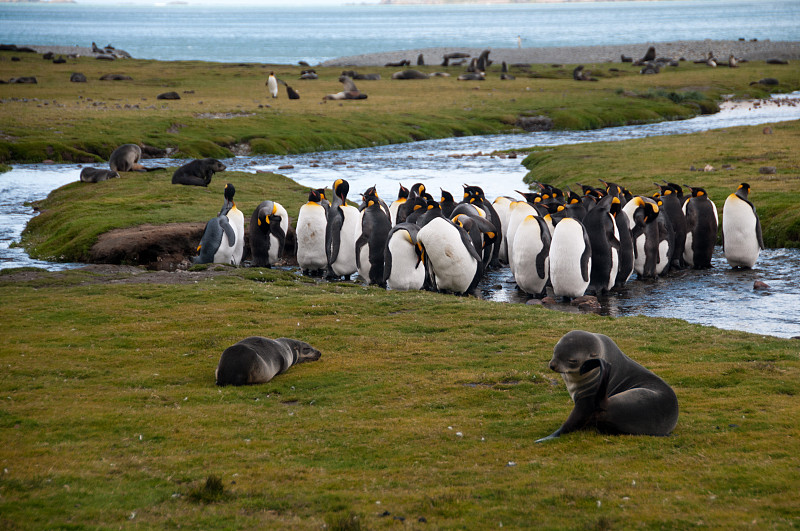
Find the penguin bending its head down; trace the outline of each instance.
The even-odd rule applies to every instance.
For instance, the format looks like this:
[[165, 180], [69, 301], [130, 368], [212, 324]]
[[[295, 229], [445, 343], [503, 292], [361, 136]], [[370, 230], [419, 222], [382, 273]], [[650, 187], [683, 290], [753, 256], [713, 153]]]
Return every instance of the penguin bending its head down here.
[[266, 200], [259, 204], [252, 214], [249, 226], [250, 246], [253, 266], [270, 267], [278, 261], [282, 255], [289, 226], [289, 217], [284, 207], [279, 203], [270, 200]]
[[620, 200], [616, 195], [608, 194], [584, 217], [584, 224], [590, 240], [592, 262], [591, 266], [589, 291], [597, 295], [609, 291], [615, 286], [619, 267], [620, 237], [620, 232], [616, 222], [614, 212], [619, 212]]
[[483, 273], [483, 265], [480, 257], [465, 231], [446, 218], [437, 215], [418, 231], [417, 240], [423, 247], [427, 270], [434, 290], [459, 294], [465, 294], [471, 292], [477, 284]]
[[201, 241], [197, 248], [198, 256], [192, 261], [197, 264], [210, 263], [221, 263], [239, 266], [244, 253], [244, 216], [238, 209], [233, 199], [235, 192], [234, 184], [228, 183], [224, 189], [224, 204], [217, 217], [212, 219], [207, 222]]
[[761, 250], [764, 246], [760, 221], [753, 204], [748, 198], [750, 187], [748, 183], [741, 183], [735, 193], [728, 196], [723, 207], [722, 233], [723, 241], [723, 248], [726, 259], [731, 267], [752, 268], [756, 261]]
[[683, 212], [686, 217], [687, 231], [684, 249], [684, 259], [689, 266], [695, 269], [710, 268], [714, 248], [717, 236], [718, 222], [716, 205], [709, 199], [705, 189], [683, 185], [691, 189], [692, 195], [685, 200], [683, 207]]
[[384, 279], [388, 289], [397, 290], [419, 290], [423, 288], [426, 276], [422, 247], [417, 241], [417, 235], [420, 227], [412, 223], [402, 223], [394, 226], [388, 235], [384, 255]]

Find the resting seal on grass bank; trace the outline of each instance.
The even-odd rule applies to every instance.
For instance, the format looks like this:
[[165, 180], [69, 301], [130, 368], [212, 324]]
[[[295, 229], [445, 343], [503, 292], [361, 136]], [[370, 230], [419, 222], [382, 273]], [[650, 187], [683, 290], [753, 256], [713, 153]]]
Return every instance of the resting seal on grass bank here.
[[678, 404], [676, 395], [669, 385], [657, 376], [625, 355], [609, 337], [580, 330], [574, 330], [564, 335], [556, 345], [549, 365], [552, 371], [561, 373], [567, 388], [575, 404], [574, 409], [560, 428], [550, 435], [535, 442], [541, 442], [556, 438], [563, 434], [578, 430], [594, 428], [603, 433], [666, 436], [674, 429], [678, 418]]
[[196, 159], [178, 168], [174, 173], [172, 177], [172, 184], [176, 184], [202, 186], [208, 186], [215, 172], [221, 172], [225, 170], [226, 166], [218, 160], [211, 158]]
[[304, 362], [318, 360], [322, 353], [303, 341], [287, 338], [270, 339], [258, 336], [251, 336], [229, 347], [222, 354], [215, 375], [217, 386], [256, 384], [269, 382], [274, 376], [285, 372], [293, 365]]
[[114, 178], [119, 178], [119, 174], [115, 171], [95, 168], [91, 167], [84, 167], [80, 174], [80, 181], [90, 183], [95, 183]]

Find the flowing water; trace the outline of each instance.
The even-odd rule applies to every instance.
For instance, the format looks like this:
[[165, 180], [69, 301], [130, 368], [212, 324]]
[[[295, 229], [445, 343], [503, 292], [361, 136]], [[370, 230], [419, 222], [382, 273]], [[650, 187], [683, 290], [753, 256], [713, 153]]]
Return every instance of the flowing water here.
[[[496, 150], [602, 141], [614, 141], [658, 135], [691, 133], [711, 129], [800, 119], [799, 93], [756, 104], [724, 104], [722, 112], [683, 121], [621, 127], [590, 131], [567, 131], [455, 138], [343, 151], [336, 151], [286, 156], [235, 157], [224, 161], [229, 170], [254, 172], [259, 170], [278, 171], [309, 187], [330, 186], [337, 177], [350, 181], [352, 195], [376, 184], [382, 197], [393, 198], [400, 183], [409, 186], [415, 182], [424, 182], [429, 189], [444, 188], [459, 196], [464, 183], [481, 185], [490, 199], [526, 188], [522, 180], [526, 172], [520, 159], [486, 155]], [[731, 270], [718, 250], [711, 270], [675, 272], [656, 282], [631, 281], [623, 290], [601, 298], [602, 314], [615, 316], [643, 314], [653, 316], [682, 318], [696, 323], [783, 337], [800, 336], [800, 321], [796, 309], [800, 304], [800, 249], [771, 249], [763, 251], [753, 270]], [[16, 165], [11, 171], [0, 175], [0, 268], [31, 266], [55, 270], [82, 266], [33, 260], [20, 248], [14, 247], [26, 223], [36, 212], [24, 203], [44, 199], [51, 190], [79, 179], [81, 164]], [[479, 287], [482, 296], [490, 301], [525, 302], [529, 297], [517, 290], [509, 269], [489, 273]], [[184, 162], [170, 159], [145, 160], [147, 166], [175, 166]], [[766, 281], [770, 290], [753, 290], [754, 280]], [[281, 165], [292, 165], [292, 169], [278, 170]], [[214, 182], [223, 181], [224, 175], [217, 175]]]

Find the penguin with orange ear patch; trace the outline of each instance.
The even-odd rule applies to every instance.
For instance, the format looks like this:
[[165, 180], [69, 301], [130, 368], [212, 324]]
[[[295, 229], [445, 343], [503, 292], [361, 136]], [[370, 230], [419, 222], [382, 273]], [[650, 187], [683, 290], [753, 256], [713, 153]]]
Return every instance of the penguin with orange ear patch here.
[[259, 204], [252, 214], [249, 226], [250, 246], [253, 266], [270, 267], [278, 261], [282, 255], [289, 224], [288, 214], [280, 203], [267, 200]]
[[691, 189], [692, 195], [685, 200], [683, 207], [683, 212], [686, 218], [687, 226], [687, 231], [684, 249], [684, 259], [689, 266], [695, 269], [710, 268], [713, 252], [717, 237], [718, 221], [716, 205], [708, 198], [706, 191], [702, 188], [683, 185]]

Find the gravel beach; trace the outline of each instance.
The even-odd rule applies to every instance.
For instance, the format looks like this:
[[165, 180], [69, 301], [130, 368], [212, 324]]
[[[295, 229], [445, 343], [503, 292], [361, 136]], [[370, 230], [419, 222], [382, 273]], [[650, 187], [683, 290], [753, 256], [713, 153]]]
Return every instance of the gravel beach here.
[[[681, 41], [654, 43], [564, 47], [520, 48], [491, 48], [490, 59], [496, 63], [505, 61], [509, 64], [522, 63], [537, 63], [548, 64], [552, 63], [569, 64], [612, 62], [620, 62], [623, 54], [634, 59], [642, 58], [650, 45], [655, 47], [657, 57], [684, 58], [689, 61], [705, 59], [711, 50], [718, 59], [726, 61], [732, 53], [737, 59], [754, 60], [783, 59], [788, 60], [800, 59], [800, 42], [711, 40]], [[433, 65], [441, 64], [444, 54], [455, 52], [469, 53], [471, 57], [477, 57], [485, 48], [427, 48], [420, 49], [367, 54], [339, 58], [323, 62], [320, 66], [345, 67], [383, 66], [388, 63], [394, 63], [408, 59], [412, 66], [417, 64], [417, 57], [422, 53], [426, 64]]]

